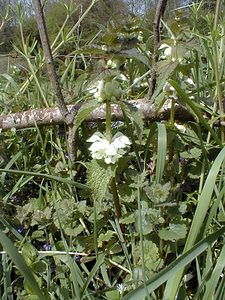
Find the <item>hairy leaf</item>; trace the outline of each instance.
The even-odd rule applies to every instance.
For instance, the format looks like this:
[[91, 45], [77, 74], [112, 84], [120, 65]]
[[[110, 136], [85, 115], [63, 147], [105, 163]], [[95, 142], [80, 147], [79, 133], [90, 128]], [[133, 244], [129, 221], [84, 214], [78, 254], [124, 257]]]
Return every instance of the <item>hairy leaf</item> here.
[[101, 202], [105, 197], [107, 191], [112, 179], [115, 175], [115, 170], [116, 166], [114, 165], [107, 165], [103, 163], [100, 163], [95, 160], [93, 160], [88, 164], [87, 175], [87, 184], [89, 187], [92, 193], [92, 197], [94, 201], [98, 201]]
[[187, 228], [185, 224], [170, 224], [169, 227], [161, 229], [159, 232], [159, 237], [164, 240], [176, 241], [177, 240], [185, 238], [185, 237], [187, 233]]

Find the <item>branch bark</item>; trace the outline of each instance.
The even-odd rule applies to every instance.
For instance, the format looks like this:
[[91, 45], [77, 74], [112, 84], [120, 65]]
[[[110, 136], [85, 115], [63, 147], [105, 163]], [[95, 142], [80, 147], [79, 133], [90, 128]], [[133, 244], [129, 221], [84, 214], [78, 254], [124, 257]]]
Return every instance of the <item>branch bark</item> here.
[[[33, 109], [27, 111], [15, 113], [14, 114], [2, 115], [0, 117], [0, 129], [4, 131], [10, 129], [14, 128], [19, 129], [26, 128], [37, 125], [55, 125], [64, 123], [64, 119], [58, 107], [53, 108]], [[133, 100], [127, 101], [134, 109], [138, 109], [142, 112], [145, 119], [150, 121], [163, 120], [168, 120], [170, 116], [171, 102], [170, 100], [166, 101], [165, 103], [158, 112], [154, 106], [155, 105], [149, 105], [149, 102], [144, 99], [139, 99], [137, 100]], [[186, 122], [189, 121], [194, 121], [194, 117], [190, 112], [180, 105], [176, 104], [175, 107], [175, 119]], [[105, 104], [99, 108], [94, 110], [87, 118], [86, 121], [99, 122], [105, 121], [106, 113], [105, 108]], [[111, 108], [111, 116], [113, 121], [123, 121], [123, 114], [121, 110], [118, 105], [112, 103]], [[67, 108], [70, 113], [74, 115], [76, 114], [81, 106], [81, 104], [69, 105], [68, 104]]]
[[149, 84], [149, 88], [148, 92], [146, 96], [146, 99], [150, 99], [152, 96], [154, 92], [156, 86], [157, 78], [157, 72], [158, 52], [158, 48], [160, 40], [160, 19], [163, 17], [167, 3], [167, 0], [159, 0], [158, 3], [156, 10], [153, 26], [154, 40], [154, 48], [152, 58], [152, 67], [151, 76]]

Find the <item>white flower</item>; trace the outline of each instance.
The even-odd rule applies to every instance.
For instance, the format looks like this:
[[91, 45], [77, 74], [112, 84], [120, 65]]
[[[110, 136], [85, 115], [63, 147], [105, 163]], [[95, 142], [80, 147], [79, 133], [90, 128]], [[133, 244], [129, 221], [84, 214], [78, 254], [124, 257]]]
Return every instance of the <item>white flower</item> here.
[[105, 151], [106, 154], [110, 156], [113, 156], [117, 154], [117, 149], [113, 144], [109, 144]]
[[184, 125], [180, 124], [179, 124], [175, 122], [174, 124], [175, 126], [180, 132], [185, 133], [186, 131], [186, 127]]
[[169, 97], [167, 98], [172, 98], [176, 100], [178, 97], [177, 98], [177, 93], [173, 86], [169, 83], [168, 82], [164, 85], [163, 90], [163, 92]]
[[195, 84], [191, 78], [189, 78], [185, 80], [185, 82], [193, 86], [195, 86]]
[[125, 150], [124, 149], [131, 144], [131, 143], [127, 137], [121, 134], [115, 138], [114, 138], [112, 143], [109, 143], [109, 142], [101, 133], [97, 132], [91, 136], [87, 141], [92, 143], [92, 144], [89, 148], [91, 155], [93, 159], [104, 159], [105, 163], [108, 164], [115, 164], [118, 160], [121, 157], [125, 154]]
[[167, 81], [163, 88], [163, 91], [166, 92], [171, 92], [175, 91], [174, 87], [168, 82]]
[[91, 145], [89, 149], [92, 153], [96, 152], [100, 150], [104, 150], [108, 148], [110, 144], [109, 143], [106, 139], [102, 139], [98, 141], [96, 141]]
[[157, 49], [159, 50], [163, 50], [164, 48], [164, 54], [159, 57], [162, 59], [164, 59], [172, 55], [172, 46], [171, 48], [168, 44], [164, 44], [164, 43]]
[[124, 284], [120, 283], [121, 284], [117, 284], [116, 287], [120, 294], [121, 294], [125, 291], [126, 291], [127, 288], [126, 287]]
[[120, 136], [114, 139], [113, 143], [114, 147], [118, 148], [116, 149], [124, 148], [131, 144], [130, 140], [125, 136], [123, 135]]

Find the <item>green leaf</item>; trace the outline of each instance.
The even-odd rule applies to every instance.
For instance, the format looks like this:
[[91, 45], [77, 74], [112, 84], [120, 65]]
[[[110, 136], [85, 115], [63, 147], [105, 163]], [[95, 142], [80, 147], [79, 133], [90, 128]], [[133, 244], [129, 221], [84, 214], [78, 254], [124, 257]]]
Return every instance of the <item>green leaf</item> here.
[[215, 132], [212, 127], [210, 127], [209, 123], [206, 121], [198, 107], [196, 105], [189, 97], [185, 92], [179, 85], [176, 81], [170, 79], [168, 81], [175, 89], [184, 103], [186, 103], [197, 117], [198, 117], [199, 121], [211, 134], [214, 139], [218, 145], [222, 146], [222, 144], [220, 140]]
[[111, 291], [108, 291], [105, 293], [106, 297], [107, 300], [119, 300], [121, 299], [119, 291], [115, 290]]
[[157, 123], [158, 131], [158, 139], [157, 154], [156, 173], [156, 183], [160, 183], [161, 180], [164, 172], [164, 168], [166, 160], [166, 158], [167, 152], [166, 154], [167, 146], [167, 134], [165, 124], [159, 123]]
[[34, 272], [38, 273], [42, 273], [46, 271], [46, 265], [45, 263], [41, 261], [39, 261], [35, 262], [32, 266], [32, 270], [33, 268]]
[[187, 228], [185, 224], [172, 224], [172, 222], [169, 226], [169, 227], [161, 229], [159, 232], [159, 237], [164, 240], [175, 241], [185, 238], [185, 237], [187, 233]]
[[81, 124], [88, 116], [93, 110], [100, 106], [100, 103], [95, 99], [96, 100], [92, 100], [82, 105], [80, 109], [79, 109], [77, 114], [75, 118], [74, 125], [75, 125], [75, 129], [76, 131]]
[[38, 253], [35, 247], [29, 243], [25, 243], [22, 248], [22, 253], [21, 253], [28, 266], [30, 266], [34, 263], [38, 256]]
[[97, 162], [96, 160], [92, 160], [88, 165], [87, 172], [87, 184], [90, 189], [92, 193], [92, 196], [95, 202], [96, 201], [101, 202], [105, 197], [107, 191], [112, 179], [115, 175], [115, 171], [116, 167], [115, 165], [107, 165], [101, 162]]
[[[218, 174], [224, 161], [225, 153], [225, 148], [224, 146], [218, 155], [215, 160], [209, 172], [205, 182], [201, 193], [198, 198], [197, 206], [188, 235], [185, 246], [184, 252], [192, 248], [198, 236], [202, 232], [206, 232], [207, 228], [203, 226], [208, 210], [212, 200], [212, 196], [215, 188], [215, 184], [217, 179]], [[171, 299], [174, 299], [178, 289], [180, 281], [182, 280], [182, 276], [183, 272], [181, 270], [176, 276], [169, 281], [166, 288], [171, 295]], [[208, 225], [210, 224], [205, 223]]]
[[88, 286], [93, 279], [94, 276], [100, 267], [103, 263], [105, 259], [105, 255], [107, 254], [103, 253], [100, 253], [102, 254], [99, 254], [98, 258], [90, 273], [89, 274], [89, 275], [86, 281], [85, 282], [81, 292], [81, 295], [85, 295], [84, 294]]
[[[151, 98], [151, 103], [158, 97], [161, 99], [159, 96], [162, 92], [163, 88], [167, 81], [175, 70], [179, 63], [178, 61], [172, 62], [165, 61], [161, 61], [157, 63], [158, 67], [158, 73], [157, 86]], [[163, 104], [164, 103], [159, 103], [158, 99], [156, 104], [162, 106]]]
[[102, 247], [103, 242], [109, 242], [113, 237], [114, 235], [115, 237], [115, 232], [111, 230], [109, 230], [105, 233], [101, 233], [98, 237], [98, 246], [101, 247]]
[[153, 203], [158, 204], [166, 201], [169, 195], [171, 186], [170, 183], [167, 183], [163, 185], [158, 183], [158, 184], [153, 183], [150, 187], [148, 186], [145, 187], [144, 190], [145, 191], [147, 196]]
[[143, 114], [139, 110], [128, 103], [122, 102], [119, 105], [126, 116], [131, 122], [135, 130], [135, 132], [139, 139], [141, 140], [142, 134], [143, 134], [144, 122], [144, 118]]
[[[144, 253], [144, 261], [147, 273], [147, 275], [151, 275], [163, 266], [163, 261], [160, 257], [159, 250], [156, 244], [151, 241], [147, 240], [145, 240], [143, 244], [144, 248], [143, 247]], [[141, 266], [141, 261], [140, 244], [139, 246], [135, 252], [135, 256], [137, 256], [138, 265], [140, 264]], [[139, 281], [141, 279], [140, 277]]]
[[[147, 203], [144, 201], [142, 201], [141, 217], [141, 221], [142, 231], [143, 235], [146, 235], [150, 233], [154, 230], [154, 226], [160, 224], [164, 223], [164, 219], [165, 218], [161, 217], [161, 213], [160, 209], [150, 208], [147, 207]], [[137, 218], [136, 223], [137, 229], [140, 233], [140, 224], [139, 215], [137, 212]]]
[[206, 290], [203, 299], [213, 299], [215, 294], [218, 283], [221, 276], [224, 276], [223, 272], [225, 267], [225, 245], [223, 245], [221, 252], [218, 258], [217, 259], [216, 264], [210, 277], [208, 281], [207, 279], [206, 286]]
[[6, 74], [0, 74], [0, 76], [1, 76], [8, 80], [11, 84], [15, 91], [18, 92], [19, 89], [17, 83], [15, 81], [10, 75]]

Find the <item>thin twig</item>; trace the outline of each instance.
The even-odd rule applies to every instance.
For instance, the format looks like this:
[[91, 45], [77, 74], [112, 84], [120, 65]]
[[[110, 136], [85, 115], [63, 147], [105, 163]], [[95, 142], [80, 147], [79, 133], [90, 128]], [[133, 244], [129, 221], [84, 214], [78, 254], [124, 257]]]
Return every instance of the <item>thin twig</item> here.
[[56, 95], [59, 108], [60, 111], [62, 115], [65, 120], [66, 124], [71, 124], [73, 120], [69, 111], [68, 110], [63, 97], [55, 67], [53, 59], [53, 57], [50, 45], [44, 16], [43, 12], [43, 8], [40, 0], [33, 0], [34, 7], [36, 18], [42, 45], [44, 53], [48, 71], [51, 83], [52, 83], [53, 89]]
[[63, 120], [69, 126], [68, 145], [68, 149], [70, 156], [70, 158], [73, 162], [76, 158], [75, 136], [73, 134], [74, 130], [73, 129], [73, 124], [74, 116], [68, 109], [65, 102], [61, 89], [59, 81], [53, 59], [53, 56], [49, 41], [45, 20], [42, 6], [40, 0], [33, 0], [36, 18], [37, 23], [44, 53], [48, 71], [51, 83], [56, 96], [59, 109], [61, 114], [62, 114]]
[[154, 40], [154, 49], [152, 57], [152, 65], [151, 76], [149, 84], [149, 88], [148, 92], [146, 96], [146, 99], [150, 99], [152, 96], [154, 92], [156, 86], [157, 78], [157, 72], [158, 52], [158, 48], [160, 40], [160, 19], [163, 17], [167, 3], [167, 0], [159, 0], [158, 3], [156, 10], [153, 26]]

